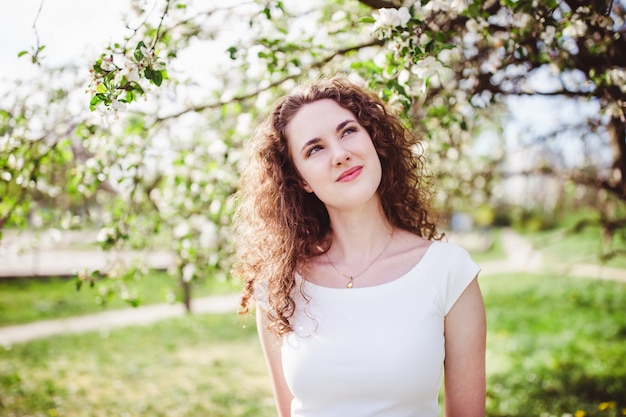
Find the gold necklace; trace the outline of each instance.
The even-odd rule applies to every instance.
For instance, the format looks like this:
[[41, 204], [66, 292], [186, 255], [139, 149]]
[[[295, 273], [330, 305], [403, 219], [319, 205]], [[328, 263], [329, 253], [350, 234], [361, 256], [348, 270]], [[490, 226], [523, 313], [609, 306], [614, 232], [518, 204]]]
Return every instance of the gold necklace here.
[[347, 288], [353, 288], [353, 279], [358, 277], [367, 272], [372, 265], [384, 254], [390, 245], [395, 231], [393, 228], [387, 243], [380, 253], [374, 258], [364, 270], [357, 274], [349, 275], [345, 274], [338, 269], [329, 257], [328, 252], [324, 252], [328, 261], [335, 270], [337, 272], [341, 275], [349, 280], [347, 284]]

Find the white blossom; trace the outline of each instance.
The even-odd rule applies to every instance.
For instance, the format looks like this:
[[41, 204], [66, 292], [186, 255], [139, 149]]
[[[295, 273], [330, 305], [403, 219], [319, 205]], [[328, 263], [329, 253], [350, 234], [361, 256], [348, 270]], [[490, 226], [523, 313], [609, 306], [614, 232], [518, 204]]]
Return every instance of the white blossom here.
[[205, 249], [211, 249], [216, 247], [218, 242], [217, 241], [218, 236], [217, 235], [217, 229], [216, 225], [212, 222], [205, 222], [200, 229], [200, 233], [199, 240], [200, 246]]
[[398, 81], [400, 84], [407, 85], [409, 81], [410, 77], [410, 72], [405, 69], [404, 69], [400, 71], [398, 75]]
[[551, 25], [547, 25], [544, 30], [541, 34], [540, 36], [544, 43], [548, 45], [552, 43], [554, 40], [556, 33], [556, 29], [555, 27]]
[[103, 242], [107, 241], [116, 234], [114, 229], [109, 227], [106, 227], [101, 229], [100, 230], [97, 235], [96, 240], [99, 242]]
[[373, 61], [376, 66], [380, 68], [385, 68], [387, 64], [387, 60], [386, 53], [382, 51], [381, 51], [374, 56]]
[[463, 56], [463, 50], [457, 46], [452, 48], [443, 50], [437, 55], [437, 59], [444, 64], [449, 66], [452, 62], [461, 60]]
[[114, 63], [112, 57], [103, 57], [102, 60], [102, 64], [101, 62], [100, 68], [105, 71], [112, 71], [117, 69], [117, 68]]
[[188, 223], [184, 222], [182, 222], [174, 229], [173, 233], [176, 238], [181, 238], [185, 236], [190, 232], [190, 228]]
[[465, 0], [433, 0], [424, 5], [424, 10], [430, 12], [446, 12], [450, 11], [454, 12], [458, 14], [463, 12], [466, 8]]
[[347, 13], [343, 10], [339, 10], [332, 15], [331, 20], [334, 21], [341, 21], [347, 18]]
[[423, 80], [422, 84], [419, 88], [419, 93], [424, 93], [426, 90], [427, 82], [439, 86], [444, 84], [451, 79], [452, 74], [452, 70], [444, 65], [438, 60], [431, 56], [429, 56], [419, 61], [411, 68], [411, 72], [419, 79]]
[[348, 75], [348, 77], [349, 81], [356, 85], [357, 85], [364, 88], [366, 86], [366, 82], [359, 74], [352, 72]]
[[579, 38], [585, 36], [587, 30], [587, 26], [583, 21], [577, 20], [572, 19], [569, 25], [563, 29], [563, 35], [572, 38]]
[[111, 102], [111, 108], [115, 111], [126, 111], [126, 104], [119, 101], [120, 100], [114, 99]]
[[489, 26], [489, 23], [484, 19], [477, 20], [475, 19], [468, 19], [465, 25], [467, 31], [471, 33], [475, 33], [482, 32], [482, 30]]
[[452, 0], [449, 8], [459, 14], [465, 11], [467, 7], [467, 4], [466, 0]]
[[621, 108], [618, 103], [613, 102], [609, 104], [602, 110], [602, 113], [611, 117], [612, 118], [623, 118], [625, 114], [624, 109]]
[[227, 153], [228, 149], [227, 145], [220, 139], [219, 139], [212, 141], [210, 145], [207, 148], [207, 153], [214, 158], [223, 158], [226, 153]]
[[411, 72], [419, 78], [423, 79], [427, 79], [432, 77], [443, 71], [444, 69], [443, 65], [438, 60], [431, 56], [429, 56], [419, 61], [411, 68]]
[[145, 65], [149, 67], [150, 67], [153, 62], [154, 57], [154, 53], [152, 49], [148, 49], [146, 46], [142, 46], [141, 45], [140, 50], [144, 58], [142, 59], [145, 61]]
[[398, 27], [405, 27], [410, 19], [411, 15], [406, 7], [402, 7], [398, 9], [390, 8], [383, 8], [373, 13], [375, 20], [373, 32], [378, 34], [379, 38], [383, 38], [390, 37], [393, 30]]
[[128, 59], [126, 59], [124, 64], [124, 68], [122, 69], [121, 74], [125, 78], [130, 82], [139, 82], [140, 80], [139, 70], [138, 65], [134, 62]]
[[607, 75], [610, 79], [612, 83], [616, 85], [621, 86], [621, 90], [626, 93], [626, 71], [621, 68], [614, 68], [607, 71]]
[[247, 112], [243, 112], [237, 117], [237, 121], [236, 132], [243, 136], [248, 136], [252, 128], [251, 127], [253, 120], [253, 118], [251, 114]]
[[522, 16], [518, 15], [513, 20], [513, 25], [516, 27], [520, 28], [524, 28], [528, 25], [531, 20], [531, 16], [525, 13], [521, 13], [521, 15]]
[[196, 271], [196, 268], [194, 264], [186, 264], [182, 269], [182, 278], [184, 282], [188, 282], [192, 281]]

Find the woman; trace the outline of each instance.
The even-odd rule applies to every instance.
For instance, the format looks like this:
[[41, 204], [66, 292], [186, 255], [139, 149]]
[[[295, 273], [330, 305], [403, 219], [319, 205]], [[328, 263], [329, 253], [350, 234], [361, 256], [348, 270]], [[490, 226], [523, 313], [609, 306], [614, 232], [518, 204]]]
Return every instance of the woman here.
[[251, 157], [242, 174], [236, 223], [238, 234], [238, 260], [234, 273], [244, 278], [243, 311], [247, 311], [251, 298], [255, 298], [258, 330], [269, 370], [279, 417], [437, 417], [442, 368], [445, 373], [444, 403], [446, 417], [485, 416], [485, 309], [477, 280], [479, 268], [462, 248], [442, 241], [428, 212], [429, 183], [418, 141], [377, 97], [343, 79], [335, 78], [316, 82], [279, 101], [267, 121], [259, 128], [252, 142]]

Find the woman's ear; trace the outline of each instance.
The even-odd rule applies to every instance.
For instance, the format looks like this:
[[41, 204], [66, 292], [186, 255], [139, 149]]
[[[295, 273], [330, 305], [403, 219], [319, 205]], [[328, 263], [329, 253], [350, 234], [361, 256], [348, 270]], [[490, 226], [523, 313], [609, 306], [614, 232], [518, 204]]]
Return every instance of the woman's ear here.
[[300, 184], [303, 189], [308, 193], [312, 193], [313, 192], [312, 188], [308, 185], [308, 183], [303, 180], [300, 180]]

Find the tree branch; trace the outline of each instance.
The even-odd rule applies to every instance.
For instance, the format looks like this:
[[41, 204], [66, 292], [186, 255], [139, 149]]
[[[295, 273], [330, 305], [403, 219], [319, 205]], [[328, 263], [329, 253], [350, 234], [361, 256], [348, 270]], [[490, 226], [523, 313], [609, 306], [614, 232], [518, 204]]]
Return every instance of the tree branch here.
[[[185, 114], [193, 112], [200, 112], [211, 109], [218, 108], [226, 104], [237, 102], [241, 102], [257, 96], [261, 93], [278, 86], [289, 80], [296, 79], [299, 75], [288, 75], [280, 79], [271, 83], [266, 86], [252, 91], [248, 93], [237, 96], [229, 100], [216, 102], [188, 108], [172, 114], [157, 118], [154, 123], [160, 123], [166, 120], [177, 118]], [[305, 73], [312, 69], [320, 68], [338, 56], [342, 56], [354, 51], [373, 46], [379, 46], [383, 44], [383, 41], [376, 39], [371, 41], [361, 44], [337, 50], [324, 58], [311, 64], [303, 69], [302, 73]]]
[[375, 9], [388, 8], [397, 8], [401, 7], [402, 3], [400, 0], [359, 0], [359, 2], [365, 5]]
[[167, 15], [169, 11], [170, 4], [170, 0], [166, 0], [166, 4], [163, 12], [161, 15], [160, 19], [151, 47], [151, 49], [154, 49], [160, 37], [163, 23], [165, 18]]
[[588, 176], [584, 175], [584, 172], [574, 172], [566, 173], [557, 171], [551, 167], [546, 166], [542, 166], [535, 169], [524, 170], [504, 173], [501, 174], [502, 178], [520, 177], [529, 177], [535, 175], [543, 175], [549, 177], [560, 178], [581, 185], [597, 189], [602, 189], [612, 194], [622, 201], [626, 200], [626, 196], [620, 186], [612, 183], [609, 179], [603, 178], [596, 176]]

